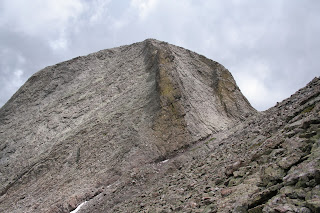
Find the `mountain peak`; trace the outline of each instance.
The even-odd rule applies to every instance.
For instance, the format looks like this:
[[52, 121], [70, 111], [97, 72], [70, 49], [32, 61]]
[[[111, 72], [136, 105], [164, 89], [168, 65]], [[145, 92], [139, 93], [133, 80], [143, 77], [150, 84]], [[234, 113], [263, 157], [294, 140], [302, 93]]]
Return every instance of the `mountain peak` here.
[[[0, 110], [0, 196], [0, 208], [7, 212], [69, 212], [82, 202], [93, 198], [110, 189], [122, 190], [116, 186], [129, 187], [135, 184], [135, 174], [145, 171], [145, 178], [160, 178], [155, 171], [169, 159], [180, 159], [175, 161], [176, 167], [172, 170], [179, 169], [180, 162], [188, 162], [193, 155], [189, 156], [182, 154], [200, 146], [207, 147], [210, 151], [209, 140], [229, 135], [241, 127], [249, 118], [262, 116], [250, 104], [242, 94], [230, 72], [219, 63], [186, 49], [153, 39], [147, 39], [142, 42], [101, 51], [69, 60], [43, 69], [32, 76]], [[19, 202], [18, 206], [12, 208], [12, 203]], [[205, 148], [199, 149], [206, 153]]]

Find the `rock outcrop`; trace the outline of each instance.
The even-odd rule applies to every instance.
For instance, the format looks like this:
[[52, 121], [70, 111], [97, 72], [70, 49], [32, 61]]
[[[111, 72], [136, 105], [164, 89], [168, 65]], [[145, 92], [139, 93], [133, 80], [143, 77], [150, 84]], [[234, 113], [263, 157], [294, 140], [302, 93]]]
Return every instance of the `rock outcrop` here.
[[[69, 212], [86, 200], [91, 200], [82, 210], [112, 212], [121, 207], [123, 212], [132, 212], [148, 206], [153, 199], [146, 196], [144, 205], [136, 202], [144, 189], [151, 188], [149, 184], [156, 186], [163, 179], [169, 178], [168, 172], [174, 172], [193, 157], [199, 157], [207, 152], [189, 156], [183, 153], [188, 152], [211, 139], [213, 134], [220, 134], [229, 130], [257, 113], [241, 93], [229, 71], [220, 64], [188, 50], [164, 42], [148, 39], [143, 42], [102, 51], [45, 68], [32, 76], [0, 110], [0, 210], [6, 212]], [[97, 209], [90, 209], [89, 205], [94, 202], [101, 203]], [[167, 161], [175, 158], [174, 167], [162, 168], [172, 164]], [[200, 203], [192, 204], [190, 208], [197, 207]], [[154, 198], [162, 194], [158, 191]], [[135, 202], [130, 207], [129, 202]], [[135, 204], [140, 205], [137, 210]]]
[[247, 212], [251, 213], [262, 212], [320, 212], [320, 88], [320, 78], [315, 78], [306, 86], [287, 99], [266, 111], [253, 115], [243, 122], [226, 131], [211, 135], [209, 138], [196, 144], [177, 156], [162, 162], [144, 166], [138, 171], [132, 173], [132, 181], [115, 186], [111, 186], [89, 204], [83, 207], [82, 212], [221, 212]]
[[308, 85], [277, 105], [264, 112], [258, 112], [252, 108], [237, 86], [231, 74], [221, 65], [193, 52], [164, 42], [149, 39], [140, 43], [102, 51], [48, 67], [32, 76], [0, 110], [0, 212], [70, 212], [82, 204], [79, 212], [206, 212], [247, 212], [251, 213], [268, 212], [320, 212], [320, 79], [316, 77]]

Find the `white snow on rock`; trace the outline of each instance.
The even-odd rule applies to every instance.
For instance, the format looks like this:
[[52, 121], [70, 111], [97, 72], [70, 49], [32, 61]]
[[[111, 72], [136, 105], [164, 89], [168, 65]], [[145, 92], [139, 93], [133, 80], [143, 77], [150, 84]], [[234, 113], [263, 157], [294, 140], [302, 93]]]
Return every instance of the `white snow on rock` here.
[[77, 213], [80, 209], [87, 201], [85, 201], [79, 205], [76, 209], [70, 212], [71, 213]]
[[165, 160], [160, 163], [165, 163], [169, 161], [168, 159]]

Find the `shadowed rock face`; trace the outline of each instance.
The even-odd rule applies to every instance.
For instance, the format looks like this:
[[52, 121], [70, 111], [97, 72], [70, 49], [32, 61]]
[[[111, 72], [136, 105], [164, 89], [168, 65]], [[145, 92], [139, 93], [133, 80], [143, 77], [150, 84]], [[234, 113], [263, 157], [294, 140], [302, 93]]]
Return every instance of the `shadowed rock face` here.
[[230, 128], [256, 112], [241, 93], [230, 73], [220, 64], [188, 50], [156, 40], [149, 39], [139, 43], [101, 51], [82, 57], [75, 58], [44, 69], [32, 76], [0, 110], [0, 209], [6, 212], [69, 212], [82, 202], [106, 194], [109, 189], [135, 184], [134, 174], [146, 170], [144, 179], [160, 177], [153, 166], [164, 160], [178, 155], [212, 135]]

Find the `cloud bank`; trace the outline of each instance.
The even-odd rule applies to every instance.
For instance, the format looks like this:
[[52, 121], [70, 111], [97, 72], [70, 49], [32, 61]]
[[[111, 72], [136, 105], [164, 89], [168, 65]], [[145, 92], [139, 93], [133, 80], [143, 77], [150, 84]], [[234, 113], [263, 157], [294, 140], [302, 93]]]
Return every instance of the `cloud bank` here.
[[130, 0], [117, 1], [107, 0], [59, 0], [51, 1], [1, 0], [0, 5], [0, 87], [0, 105], [1, 107], [32, 74], [47, 66], [81, 55], [85, 55], [99, 50], [137, 42], [151, 37], [184, 47], [204, 55], [224, 65], [234, 76], [241, 90], [255, 108], [259, 110], [264, 110], [274, 105], [308, 83], [314, 76], [319, 76], [320, 56], [320, 2], [316, 0], [271, 0], [265, 1], [243, 0], [232, 0], [228, 1], [218, 0]]

